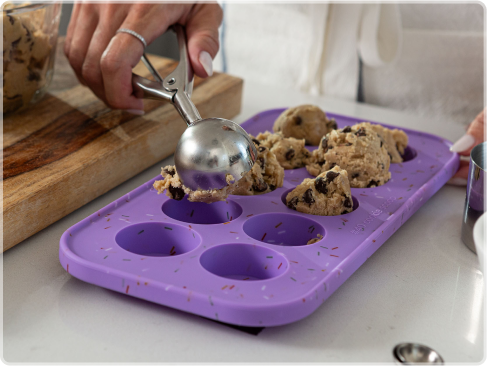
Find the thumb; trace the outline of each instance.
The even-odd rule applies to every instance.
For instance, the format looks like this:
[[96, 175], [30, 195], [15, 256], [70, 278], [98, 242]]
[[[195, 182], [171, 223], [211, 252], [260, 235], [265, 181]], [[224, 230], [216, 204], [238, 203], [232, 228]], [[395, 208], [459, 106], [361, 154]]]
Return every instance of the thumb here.
[[218, 4], [204, 4], [202, 5], [196, 5], [186, 25], [186, 32], [188, 40], [188, 52], [191, 64], [196, 75], [203, 77], [211, 76], [213, 72], [212, 60], [216, 55], [219, 49], [219, 37], [218, 28], [222, 22], [223, 12]]
[[470, 124], [467, 129], [467, 133], [454, 143], [455, 144], [451, 147], [451, 151], [457, 152], [461, 155], [468, 156], [470, 153], [473, 147], [484, 141], [485, 119], [485, 108]]

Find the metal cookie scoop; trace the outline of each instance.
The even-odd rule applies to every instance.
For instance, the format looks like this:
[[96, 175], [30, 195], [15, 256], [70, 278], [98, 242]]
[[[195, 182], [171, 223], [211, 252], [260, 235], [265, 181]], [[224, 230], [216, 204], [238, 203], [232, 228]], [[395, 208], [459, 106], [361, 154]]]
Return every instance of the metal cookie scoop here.
[[176, 170], [183, 184], [193, 190], [201, 189], [205, 190], [214, 189], [220, 189], [227, 185], [226, 175], [232, 175], [235, 181], [239, 180], [242, 176], [252, 168], [257, 155], [257, 151], [248, 134], [237, 124], [229, 120], [218, 118], [212, 118], [202, 119], [198, 111], [190, 98], [193, 86], [193, 72], [188, 58], [184, 30], [180, 25], [172, 26], [177, 35], [180, 55], [180, 61], [175, 70], [163, 79], [151, 64], [144, 54], [141, 59], [157, 81], [151, 81], [133, 73], [132, 81], [135, 97], [167, 100], [172, 103], [188, 126], [179, 141], [174, 155]]

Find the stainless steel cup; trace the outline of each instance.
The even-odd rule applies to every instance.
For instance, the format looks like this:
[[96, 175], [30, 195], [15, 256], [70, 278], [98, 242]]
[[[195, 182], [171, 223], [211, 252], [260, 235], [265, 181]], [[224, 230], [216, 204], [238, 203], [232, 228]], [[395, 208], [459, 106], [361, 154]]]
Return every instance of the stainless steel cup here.
[[469, 171], [463, 219], [461, 238], [465, 245], [476, 254], [476, 250], [473, 238], [473, 227], [478, 218], [485, 212], [484, 197], [485, 180], [486, 172], [485, 172], [487, 160], [487, 142], [484, 142], [471, 149]]

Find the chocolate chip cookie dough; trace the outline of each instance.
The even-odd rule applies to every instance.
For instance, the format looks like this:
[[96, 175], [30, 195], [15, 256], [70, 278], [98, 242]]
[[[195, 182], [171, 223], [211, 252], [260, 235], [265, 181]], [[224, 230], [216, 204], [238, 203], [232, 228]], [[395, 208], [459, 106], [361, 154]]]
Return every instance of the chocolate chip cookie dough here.
[[167, 166], [161, 169], [161, 174], [164, 179], [162, 180], [155, 181], [153, 185], [158, 192], [158, 194], [162, 193], [166, 190], [166, 195], [172, 199], [178, 200], [182, 200], [186, 194], [188, 196], [188, 200], [194, 202], [203, 202], [210, 203], [218, 201], [225, 201], [228, 196], [228, 190], [234, 181], [233, 176], [229, 175], [225, 178], [228, 185], [218, 190], [199, 190], [194, 191], [183, 185], [178, 175], [174, 166]]
[[161, 174], [164, 180], [155, 181], [153, 187], [160, 193], [166, 191], [166, 195], [172, 199], [181, 200], [188, 194], [188, 201], [210, 203], [218, 201], [225, 201], [229, 194], [238, 195], [254, 195], [268, 193], [283, 185], [284, 175], [284, 170], [279, 164], [274, 154], [267, 148], [263, 146], [257, 146], [258, 153], [256, 161], [252, 169], [248, 172], [239, 180], [235, 182], [231, 175], [227, 176], [227, 186], [217, 190], [199, 190], [194, 191], [183, 185], [178, 175], [174, 166], [167, 166], [162, 169]]
[[271, 152], [275, 155], [280, 165], [285, 169], [292, 169], [304, 167], [306, 165], [311, 154], [305, 147], [305, 139], [297, 139], [292, 137], [286, 138], [279, 133], [272, 134], [271, 132], [267, 131], [266, 132], [258, 134], [256, 138], [253, 138], [254, 143], [259, 146], [263, 146], [269, 148]]
[[332, 169], [322, 173], [314, 179], [307, 178], [286, 196], [286, 202], [288, 207], [294, 210], [308, 214], [324, 216], [334, 216], [347, 213], [353, 211], [353, 204], [347, 171], [340, 169], [337, 165]]
[[3, 93], [4, 113], [12, 112], [29, 104], [37, 90], [41, 89], [46, 83], [46, 73], [49, 66], [49, 57], [51, 53], [51, 46], [49, 42], [49, 36], [40, 29], [44, 9], [40, 9], [33, 12], [29, 12], [18, 15], [12, 15], [3, 11]]
[[371, 129], [377, 133], [381, 139], [391, 159], [391, 163], [401, 163], [403, 160], [402, 156], [406, 147], [408, 143], [408, 137], [404, 131], [397, 129], [389, 129], [380, 125], [368, 123], [369, 122], [363, 122], [354, 126], [354, 127], [359, 128], [363, 127], [367, 129]]
[[319, 107], [312, 105], [301, 105], [301, 106], [290, 108], [284, 111], [276, 120], [273, 127], [273, 132], [281, 132], [284, 137], [293, 137], [299, 139], [305, 139], [307, 145], [318, 145], [322, 137], [332, 130], [338, 128], [334, 119], [328, 119], [325, 113]]
[[389, 171], [390, 159], [388, 154], [379, 136], [373, 129], [366, 127], [359, 127], [355, 126], [348, 126], [340, 130], [335, 130], [323, 137], [318, 148], [313, 152], [310, 163], [306, 167], [310, 174], [316, 176], [332, 168], [337, 165], [341, 168], [347, 171], [351, 187], [356, 188], [361, 188], [379, 186], [384, 184], [390, 179], [391, 175]]
[[284, 175], [284, 170], [281, 166], [273, 153], [266, 146], [259, 146], [254, 142], [257, 148], [258, 154], [254, 165], [251, 170], [247, 173], [238, 181], [232, 185], [229, 189], [230, 194], [237, 195], [256, 195], [270, 192], [283, 185]]

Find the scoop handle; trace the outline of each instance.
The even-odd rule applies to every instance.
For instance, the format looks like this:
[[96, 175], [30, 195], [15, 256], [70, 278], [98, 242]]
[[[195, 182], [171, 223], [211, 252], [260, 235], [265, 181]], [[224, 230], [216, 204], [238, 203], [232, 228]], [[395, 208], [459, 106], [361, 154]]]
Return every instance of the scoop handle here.
[[180, 24], [172, 25], [172, 29], [176, 32], [179, 50], [180, 59], [176, 69], [171, 72], [165, 79], [163, 79], [144, 54], [142, 57], [142, 61], [157, 81], [151, 81], [133, 73], [132, 80], [134, 95], [139, 98], [161, 99], [170, 101], [178, 111], [185, 122], [190, 126], [195, 122], [202, 119], [196, 107], [192, 102], [190, 98], [193, 90], [193, 72], [187, 51], [186, 40], [184, 29]]

